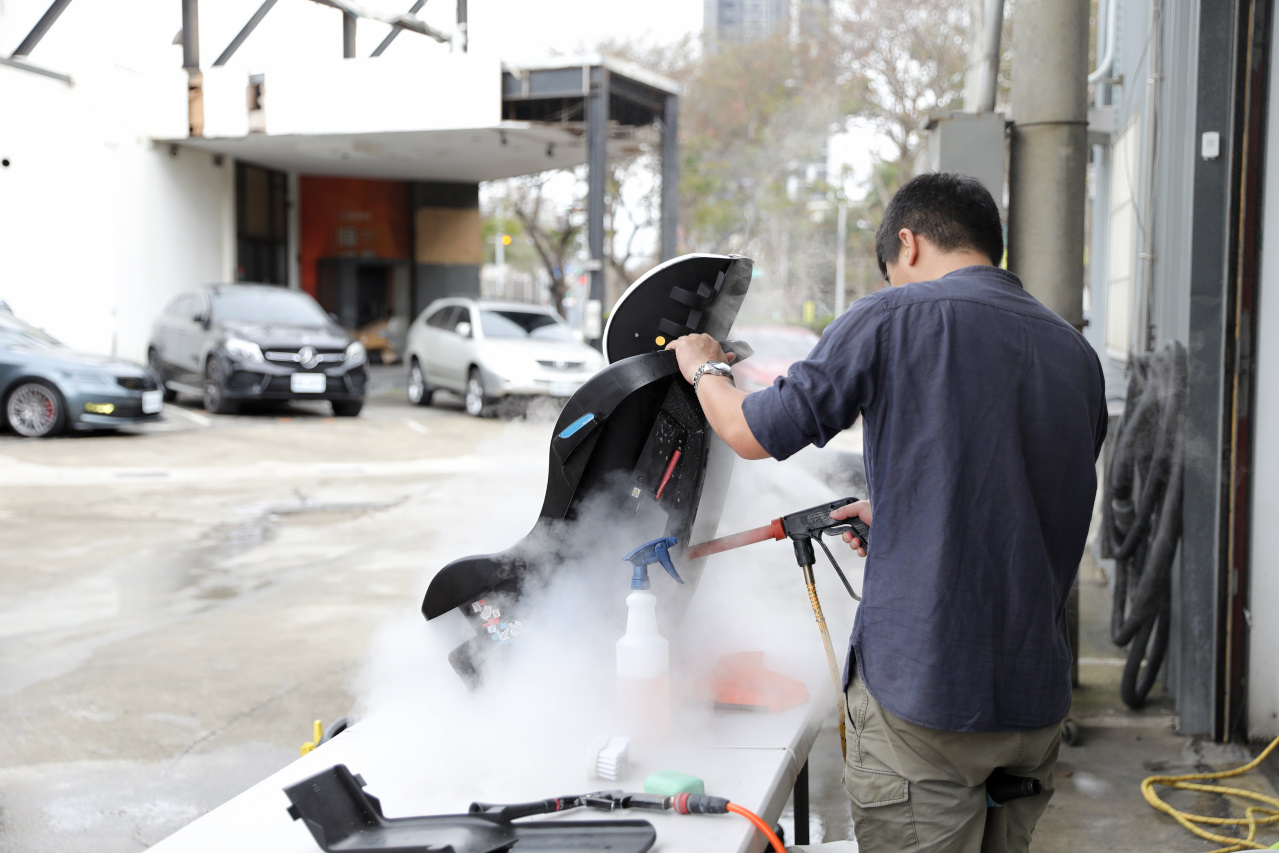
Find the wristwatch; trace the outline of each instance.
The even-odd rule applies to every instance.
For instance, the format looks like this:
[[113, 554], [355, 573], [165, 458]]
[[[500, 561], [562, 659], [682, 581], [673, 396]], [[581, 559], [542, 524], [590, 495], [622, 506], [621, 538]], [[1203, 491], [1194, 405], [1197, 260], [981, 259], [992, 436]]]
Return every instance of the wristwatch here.
[[726, 363], [717, 361], [708, 361], [698, 367], [693, 378], [692, 385], [695, 393], [696, 391], [698, 382], [703, 374], [710, 374], [724, 376], [728, 376], [731, 381], [733, 377], [730, 365]]

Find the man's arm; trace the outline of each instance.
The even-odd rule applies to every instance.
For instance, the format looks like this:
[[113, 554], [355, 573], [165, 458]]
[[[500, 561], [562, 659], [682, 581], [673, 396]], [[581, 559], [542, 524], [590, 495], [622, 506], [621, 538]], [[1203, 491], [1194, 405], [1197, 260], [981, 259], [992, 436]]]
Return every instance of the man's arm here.
[[[769, 458], [769, 454], [756, 439], [745, 418], [741, 405], [748, 393], [736, 388], [730, 377], [704, 373], [697, 384], [696, 392], [708, 422], [717, 435], [742, 458], [755, 460]], [[694, 334], [679, 338], [669, 343], [665, 348], [675, 352], [682, 375], [690, 384], [698, 368], [708, 361], [722, 361], [731, 363], [733, 357], [725, 354], [717, 341], [705, 334]]]

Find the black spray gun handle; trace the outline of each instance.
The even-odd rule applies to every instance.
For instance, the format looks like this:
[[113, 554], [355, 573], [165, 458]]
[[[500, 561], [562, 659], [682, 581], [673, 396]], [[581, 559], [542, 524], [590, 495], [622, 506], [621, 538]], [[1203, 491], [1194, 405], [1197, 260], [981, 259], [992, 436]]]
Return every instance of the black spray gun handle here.
[[850, 531], [860, 540], [863, 550], [869, 546], [870, 528], [858, 517], [840, 520], [831, 519], [832, 511], [859, 501], [859, 497], [849, 497], [813, 507], [782, 517], [781, 521], [784, 532], [792, 540], [798, 564], [802, 567], [812, 565], [816, 559], [812, 543], [815, 538], [830, 561], [850, 595], [856, 600], [860, 600], [824, 541], [822, 536], [838, 536]]
[[534, 815], [554, 813], [582, 807], [607, 811], [622, 809], [640, 809], [661, 811], [673, 808], [672, 797], [643, 793], [627, 793], [620, 790], [606, 790], [587, 794], [571, 795], [518, 804], [497, 804], [478, 802], [471, 803], [468, 811], [472, 814], [487, 814], [506, 820], [513, 820]]

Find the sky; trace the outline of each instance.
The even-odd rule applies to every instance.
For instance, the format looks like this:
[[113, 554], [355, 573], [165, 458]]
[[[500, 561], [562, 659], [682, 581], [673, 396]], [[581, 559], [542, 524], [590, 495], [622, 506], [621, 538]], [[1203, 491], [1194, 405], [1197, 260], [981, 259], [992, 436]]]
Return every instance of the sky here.
[[[641, 3], [612, 0], [468, 0], [471, 50], [512, 60], [578, 53], [608, 39], [633, 39], [653, 43], [670, 42], [702, 29], [702, 0], [645, 0]], [[172, 38], [181, 27], [180, 6], [175, 0], [128, 0], [134, 14], [121, 17], [114, 3], [73, 3], [39, 48], [37, 57], [50, 64], [67, 63], [87, 53], [129, 65], [172, 64]], [[281, 0], [236, 57], [243, 64], [285, 55], [341, 56], [341, 12], [306, 0]], [[200, 5], [201, 59], [207, 66], [261, 4], [261, 0], [205, 0]], [[48, 7], [50, 0], [0, 0], [0, 53], [6, 56]], [[455, 30], [456, 0], [428, 0], [417, 16], [446, 33]], [[358, 28], [359, 55], [367, 56], [388, 31], [385, 25], [365, 20]], [[412, 4], [411, 0], [350, 0], [358, 8], [386, 15], [405, 13]], [[421, 36], [401, 34], [406, 41]]]
[[581, 47], [591, 47], [606, 39], [632, 39], [654, 43], [672, 42], [687, 34], [700, 32], [703, 18], [702, 0], [645, 0], [641, 2], [620, 2], [616, 0], [470, 0], [469, 10], [472, 44], [476, 49], [494, 50], [512, 59], [545, 55], [548, 49], [561, 53], [574, 53]]

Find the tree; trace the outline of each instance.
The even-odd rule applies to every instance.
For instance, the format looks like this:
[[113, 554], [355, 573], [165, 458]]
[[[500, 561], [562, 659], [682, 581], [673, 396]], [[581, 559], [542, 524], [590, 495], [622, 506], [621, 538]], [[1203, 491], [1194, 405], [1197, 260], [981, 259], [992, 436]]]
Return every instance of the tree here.
[[[563, 200], [566, 195], [571, 199], [574, 193], [573, 185], [584, 182], [584, 170], [550, 171], [494, 182], [487, 187], [493, 215], [518, 221], [520, 231], [531, 244], [537, 257], [549, 276], [551, 297], [556, 311], [563, 315], [563, 303], [568, 290], [567, 267], [576, 254], [584, 223], [572, 202]], [[557, 188], [556, 184], [566, 185], [571, 189]]]
[[969, 0], [843, 0], [832, 7], [833, 33], [837, 42], [838, 66], [843, 71], [840, 81], [860, 107], [858, 117], [871, 121], [892, 143], [896, 153], [889, 161], [904, 166], [911, 164], [920, 147], [924, 120], [930, 112], [961, 108], [969, 33]]
[[[898, 188], [918, 170], [925, 122], [930, 113], [961, 109], [971, 33], [969, 3], [977, 0], [837, 0], [832, 6], [832, 30], [845, 103], [855, 104], [846, 121], [868, 123], [889, 143], [889, 154], [872, 153], [869, 173], [858, 198], [850, 199], [849, 220], [862, 226], [851, 230], [846, 248], [849, 259], [849, 288], [855, 296], [881, 288], [872, 230], [882, 218], [883, 208]], [[1005, 18], [1005, 28], [1011, 27], [1011, 15]]]

